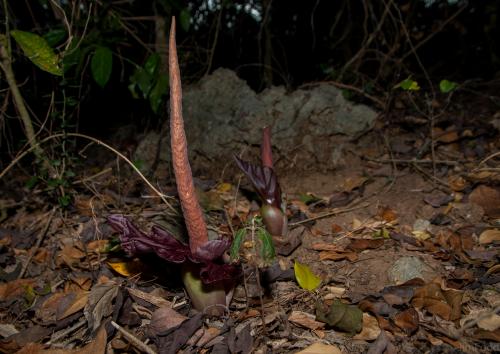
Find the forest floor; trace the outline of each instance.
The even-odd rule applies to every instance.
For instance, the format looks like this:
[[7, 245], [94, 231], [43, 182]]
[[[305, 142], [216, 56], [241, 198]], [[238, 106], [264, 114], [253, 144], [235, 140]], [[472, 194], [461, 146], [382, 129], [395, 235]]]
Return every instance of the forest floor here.
[[[45, 190], [22, 188], [27, 179], [22, 172], [12, 172], [1, 201], [0, 234], [0, 352], [32, 353], [179, 352], [220, 353], [483, 353], [500, 351], [500, 266], [498, 262], [500, 239], [500, 197], [498, 164], [499, 134], [490, 124], [495, 111], [488, 111], [488, 121], [443, 119], [430, 139], [427, 125], [404, 130], [401, 124], [382, 124], [345, 146], [342, 160], [333, 172], [318, 166], [317, 171], [279, 168], [277, 172], [282, 190], [286, 193], [290, 243], [298, 246], [279, 252], [274, 262], [264, 265], [248, 239], [240, 258], [246, 278], [237, 280], [224, 317], [197, 316], [180, 282], [179, 268], [151, 255], [132, 259], [120, 251], [118, 235], [105, 220], [111, 214], [123, 214], [146, 232], [155, 224], [178, 232], [179, 216], [154, 196], [133, 173], [115, 169], [116, 164], [85, 166], [86, 175], [65, 189], [74, 196], [72, 205], [62, 211], [55, 201], [47, 202]], [[198, 180], [200, 202], [208, 213], [209, 229], [228, 236], [249, 223], [257, 205], [243, 178], [223, 181]], [[176, 196], [172, 182], [163, 192]], [[250, 274], [255, 270], [262, 274], [258, 282]], [[173, 198], [168, 198], [174, 209], [179, 207]], [[429, 138], [435, 145], [434, 154], [429, 147]], [[314, 289], [316, 276], [322, 281]]]

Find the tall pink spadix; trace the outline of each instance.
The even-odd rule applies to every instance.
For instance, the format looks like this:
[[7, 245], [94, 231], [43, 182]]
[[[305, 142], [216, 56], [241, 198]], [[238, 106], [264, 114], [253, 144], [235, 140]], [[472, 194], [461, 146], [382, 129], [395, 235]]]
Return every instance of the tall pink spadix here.
[[169, 43], [170, 107], [171, 112], [170, 117], [170, 128], [171, 140], [172, 160], [178, 192], [189, 237], [189, 243], [192, 254], [196, 255], [199, 248], [208, 242], [208, 233], [202, 210], [198, 201], [195, 190], [191, 169], [188, 158], [187, 143], [184, 128], [184, 124], [182, 112], [182, 91], [180, 73], [178, 61], [175, 34], [175, 18], [172, 18]]

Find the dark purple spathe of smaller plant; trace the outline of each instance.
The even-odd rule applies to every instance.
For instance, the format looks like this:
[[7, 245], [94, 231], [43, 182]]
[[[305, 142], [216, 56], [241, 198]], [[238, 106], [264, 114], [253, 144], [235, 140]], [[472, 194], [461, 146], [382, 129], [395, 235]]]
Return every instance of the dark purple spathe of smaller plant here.
[[262, 200], [261, 213], [263, 222], [267, 230], [271, 235], [278, 236], [284, 236], [287, 232], [287, 218], [282, 205], [282, 198], [281, 191], [276, 174], [274, 170], [273, 165], [271, 146], [271, 139], [270, 128], [266, 127], [263, 131], [263, 139], [261, 147], [261, 165], [252, 164], [235, 156], [235, 159], [238, 166], [245, 174], [252, 184]]

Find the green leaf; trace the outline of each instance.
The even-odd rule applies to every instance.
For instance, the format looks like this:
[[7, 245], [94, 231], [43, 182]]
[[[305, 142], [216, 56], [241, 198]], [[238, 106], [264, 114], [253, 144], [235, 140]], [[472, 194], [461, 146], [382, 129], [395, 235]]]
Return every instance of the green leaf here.
[[104, 87], [109, 80], [112, 72], [112, 65], [113, 59], [111, 50], [109, 48], [100, 46], [96, 50], [93, 55], [91, 61], [91, 69], [92, 75], [95, 81], [100, 87]]
[[37, 184], [39, 180], [37, 176], [35, 175], [33, 176], [31, 176], [27, 181], [25, 185], [26, 188], [31, 189]]
[[311, 291], [315, 289], [320, 285], [321, 281], [319, 277], [312, 273], [312, 272], [308, 266], [295, 261], [294, 267], [294, 271], [296, 279], [300, 287], [304, 288], [303, 289]]
[[58, 29], [50, 30], [50, 31], [46, 33], [43, 37], [47, 42], [49, 46], [53, 47], [61, 42], [66, 36], [66, 32], [64, 29], [60, 28]]
[[190, 13], [188, 9], [182, 9], [179, 15], [179, 22], [182, 29], [187, 33], [190, 27], [191, 17]]
[[66, 194], [67, 195], [61, 196], [58, 199], [58, 201], [59, 205], [64, 208], [69, 206], [71, 201], [71, 199], [70, 195]]
[[149, 94], [149, 100], [151, 108], [154, 113], [158, 113], [159, 107], [163, 101], [163, 97], [167, 95], [169, 91], [169, 80], [167, 75], [160, 75], [155, 85]]
[[231, 260], [235, 261], [239, 259], [239, 252], [246, 235], [246, 231], [244, 228], [239, 230], [236, 233], [230, 249], [230, 256]]
[[260, 250], [260, 255], [262, 259], [266, 264], [271, 262], [275, 257], [275, 251], [273, 243], [272, 236], [263, 228], [258, 228], [257, 230], [257, 234], [262, 244], [262, 246]]
[[445, 79], [446, 80], [441, 80], [439, 85], [441, 93], [448, 93], [454, 90], [458, 87], [458, 84], [455, 82], [450, 81]]
[[420, 90], [420, 87], [417, 81], [412, 80], [409, 78], [404, 80], [395, 86], [395, 88], [400, 88], [406, 91], [416, 91]]
[[373, 236], [375, 238], [380, 238], [389, 239], [390, 237], [389, 231], [385, 228], [384, 228], [374, 231]]
[[60, 65], [60, 60], [59, 56], [55, 54], [53, 50], [44, 38], [36, 34], [28, 32], [16, 30], [11, 31], [12, 36], [23, 51], [25, 56], [41, 69], [54, 75], [62, 76], [63, 71]]
[[144, 68], [140, 67], [138, 68], [137, 68], [134, 74], [130, 77], [131, 83], [138, 86], [142, 93], [144, 98], [148, 97], [150, 91], [153, 85], [153, 78]]
[[144, 65], [144, 69], [151, 75], [155, 75], [159, 66], [160, 62], [160, 57], [158, 53], [153, 53], [155, 54], [150, 55]]

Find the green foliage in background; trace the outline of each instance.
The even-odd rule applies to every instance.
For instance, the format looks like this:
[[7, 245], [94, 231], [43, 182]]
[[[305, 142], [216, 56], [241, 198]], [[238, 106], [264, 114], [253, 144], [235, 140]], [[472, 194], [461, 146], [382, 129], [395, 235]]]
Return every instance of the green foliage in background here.
[[34, 33], [17, 30], [14, 30], [10, 32], [12, 36], [23, 51], [24, 55], [34, 64], [41, 69], [54, 75], [61, 76], [63, 73], [60, 63], [60, 57], [56, 55], [46, 39]]

